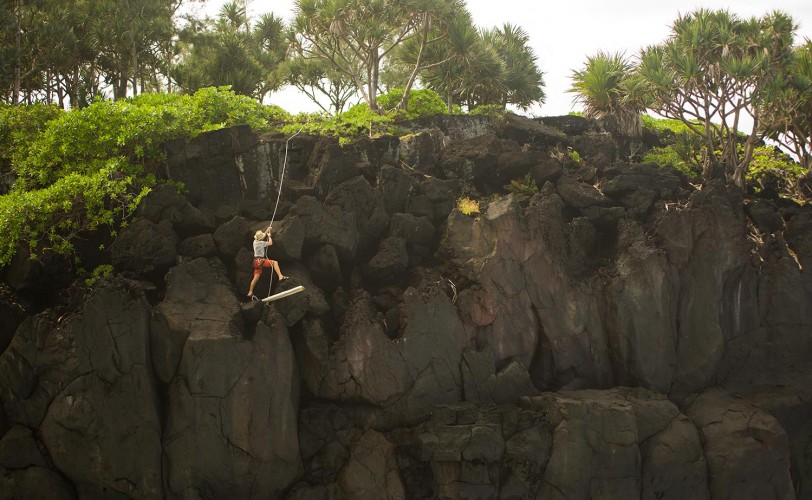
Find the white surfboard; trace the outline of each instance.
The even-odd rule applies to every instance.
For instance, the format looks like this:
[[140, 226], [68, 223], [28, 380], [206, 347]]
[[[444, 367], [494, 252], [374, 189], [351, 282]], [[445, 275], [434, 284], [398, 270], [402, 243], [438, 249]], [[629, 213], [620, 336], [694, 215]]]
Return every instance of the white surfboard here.
[[300, 285], [295, 287], [262, 299], [262, 302], [266, 303], [275, 301], [303, 291], [305, 287]]

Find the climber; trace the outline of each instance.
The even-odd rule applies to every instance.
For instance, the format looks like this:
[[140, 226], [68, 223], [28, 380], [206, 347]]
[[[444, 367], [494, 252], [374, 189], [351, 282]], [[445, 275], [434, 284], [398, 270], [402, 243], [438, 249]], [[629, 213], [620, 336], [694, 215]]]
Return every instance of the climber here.
[[278, 262], [266, 257], [267, 248], [273, 244], [271, 236], [272, 222], [268, 227], [266, 231], [259, 230], [255, 233], [253, 245], [254, 252], [253, 265], [253, 277], [249, 287], [247, 297], [252, 298], [254, 295], [253, 290], [263, 271], [263, 268], [272, 267], [280, 282], [289, 279], [282, 274], [279, 267]]

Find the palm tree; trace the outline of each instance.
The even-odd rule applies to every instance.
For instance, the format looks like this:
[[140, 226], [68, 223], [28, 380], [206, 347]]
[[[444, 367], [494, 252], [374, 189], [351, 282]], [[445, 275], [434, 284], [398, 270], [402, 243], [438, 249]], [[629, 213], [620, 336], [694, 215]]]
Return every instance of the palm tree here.
[[572, 87], [567, 91], [576, 94], [573, 101], [582, 105], [586, 116], [598, 119], [611, 116], [616, 120], [620, 130], [628, 136], [639, 138], [642, 134], [642, 125], [641, 114], [645, 107], [644, 100], [634, 79], [634, 65], [621, 53], [605, 53], [601, 51], [596, 54], [588, 57], [583, 69], [572, 71]]

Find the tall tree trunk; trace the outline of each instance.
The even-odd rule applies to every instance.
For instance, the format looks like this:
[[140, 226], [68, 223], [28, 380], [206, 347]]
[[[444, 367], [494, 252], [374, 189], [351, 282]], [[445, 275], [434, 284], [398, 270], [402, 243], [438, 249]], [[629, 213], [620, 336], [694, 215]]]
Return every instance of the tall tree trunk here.
[[14, 74], [14, 86], [12, 98], [12, 103], [15, 105], [19, 104], [21, 88], [21, 62], [22, 16], [21, 8], [22, 0], [16, 0], [16, 15], [15, 38], [15, 51]]

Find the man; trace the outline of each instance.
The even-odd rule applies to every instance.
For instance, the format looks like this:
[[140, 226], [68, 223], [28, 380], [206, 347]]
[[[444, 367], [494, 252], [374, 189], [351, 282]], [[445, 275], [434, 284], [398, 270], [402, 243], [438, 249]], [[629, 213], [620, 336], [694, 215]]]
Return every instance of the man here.
[[253, 277], [249, 287], [247, 297], [252, 298], [254, 295], [253, 290], [261, 275], [264, 268], [272, 267], [276, 274], [280, 282], [288, 279], [287, 276], [282, 275], [277, 261], [267, 258], [266, 254], [267, 248], [273, 244], [271, 236], [272, 222], [268, 227], [266, 231], [259, 230], [255, 233], [253, 245], [254, 252], [253, 265]]

